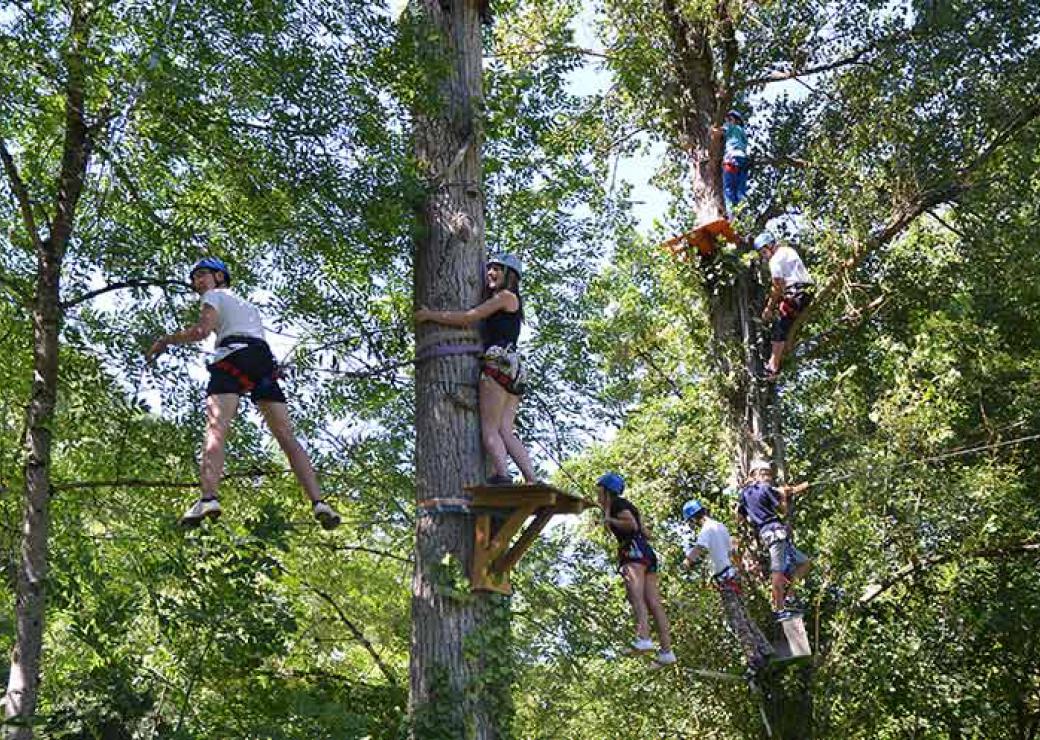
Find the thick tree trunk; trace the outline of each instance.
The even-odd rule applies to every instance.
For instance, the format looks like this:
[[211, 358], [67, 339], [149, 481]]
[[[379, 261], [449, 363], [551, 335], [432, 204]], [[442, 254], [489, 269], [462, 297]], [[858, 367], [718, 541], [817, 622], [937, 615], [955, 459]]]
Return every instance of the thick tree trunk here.
[[[466, 510], [464, 485], [483, 481], [484, 469], [477, 401], [478, 361], [474, 354], [437, 353], [435, 346], [480, 344], [476, 332], [424, 324], [416, 330], [420, 356], [429, 356], [416, 369], [416, 480], [419, 513], [416, 530], [412, 607], [412, 642], [410, 676], [410, 713], [413, 738], [497, 738], [507, 736], [512, 715], [508, 660], [509, 606], [503, 597], [468, 592], [468, 574], [474, 534], [473, 518]], [[424, 0], [410, 4], [419, 40], [436, 36], [434, 58], [446, 72], [437, 82], [440, 99], [436, 112], [416, 112], [415, 151], [420, 167], [425, 168], [430, 187], [420, 207], [415, 259], [415, 303], [435, 309], [465, 309], [480, 303], [483, 294], [484, 212], [481, 171], [482, 57], [479, 0]]]
[[23, 536], [16, 590], [16, 633], [5, 700], [5, 717], [19, 721], [7, 726], [4, 736], [18, 740], [31, 740], [34, 731], [28, 723], [36, 712], [45, 619], [48, 552], [51, 454], [59, 373], [59, 342], [62, 314], [60, 294], [61, 270], [87, 168], [91, 146], [84, 114], [87, 40], [86, 16], [80, 3], [72, 3], [68, 49], [64, 57], [67, 67], [63, 156], [57, 186], [54, 214], [47, 239], [41, 239], [36, 230], [28, 195], [9, 156], [5, 166], [23, 206], [24, 221], [37, 253], [37, 276], [33, 304], [34, 358], [31, 396], [26, 413], [24, 473]]

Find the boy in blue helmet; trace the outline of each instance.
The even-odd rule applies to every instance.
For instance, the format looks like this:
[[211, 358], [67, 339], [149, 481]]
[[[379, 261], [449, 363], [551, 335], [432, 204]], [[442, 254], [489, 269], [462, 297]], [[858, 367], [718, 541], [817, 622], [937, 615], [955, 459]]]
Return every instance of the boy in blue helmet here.
[[740, 492], [737, 507], [738, 523], [750, 522], [760, 542], [768, 548], [770, 557], [771, 589], [771, 600], [774, 617], [779, 621], [789, 618], [798, 611], [793, 589], [795, 581], [805, 576], [811, 566], [811, 560], [794, 546], [792, 532], [782, 519], [789, 512], [792, 498], [808, 488], [807, 483], [774, 487], [770, 462], [756, 459], [751, 466], [751, 480]]
[[654, 616], [660, 642], [660, 649], [654, 660], [656, 668], [674, 664], [677, 658], [671, 648], [670, 623], [662, 605], [658, 582], [658, 558], [647, 540], [638, 509], [621, 495], [625, 487], [624, 479], [618, 473], [608, 472], [597, 480], [598, 500], [603, 516], [603, 525], [618, 541], [618, 569], [624, 580], [627, 596], [632, 608], [636, 626], [636, 638], [631, 647], [634, 652], [648, 652], [654, 648], [649, 636], [648, 612]]
[[773, 322], [771, 332], [771, 356], [765, 367], [766, 379], [774, 379], [780, 370], [782, 360], [792, 328], [798, 316], [809, 306], [813, 298], [814, 283], [797, 251], [785, 244], [781, 244], [772, 233], [765, 231], [754, 240], [754, 248], [768, 263], [771, 279], [770, 291], [762, 315], [763, 322]]
[[723, 128], [724, 141], [723, 164], [723, 189], [727, 215], [732, 218], [735, 206], [746, 198], [748, 185], [748, 141], [742, 116], [737, 110], [730, 110], [725, 116]]
[[683, 520], [697, 533], [696, 542], [687, 552], [682, 564], [683, 569], [693, 569], [707, 554], [711, 564], [712, 580], [719, 592], [728, 625], [737, 636], [745, 657], [749, 674], [754, 674], [764, 666], [773, 652], [771, 645], [748, 615], [741, 596], [739, 573], [732, 560], [733, 545], [730, 533], [723, 523], [710, 517], [708, 511], [699, 501], [691, 500], [684, 504], [682, 511]]
[[201, 297], [202, 306], [199, 321], [194, 325], [155, 340], [146, 355], [149, 362], [172, 345], [201, 342], [211, 334], [216, 334], [216, 350], [213, 361], [208, 365], [210, 380], [207, 386], [207, 423], [200, 464], [201, 498], [185, 512], [180, 521], [184, 527], [198, 526], [204, 518], [218, 518], [222, 510], [216, 495], [223, 472], [226, 435], [231, 422], [237, 413], [240, 396], [247, 394], [254, 401], [286, 456], [295, 475], [312, 503], [313, 513], [323, 528], [332, 529], [340, 524], [340, 515], [324, 500], [309, 455], [296, 438], [288, 414], [285, 396], [277, 380], [275, 359], [267, 343], [260, 314], [255, 306], [230, 291], [231, 278], [228, 266], [221, 260], [209, 256], [194, 265], [189, 274], [193, 288]]

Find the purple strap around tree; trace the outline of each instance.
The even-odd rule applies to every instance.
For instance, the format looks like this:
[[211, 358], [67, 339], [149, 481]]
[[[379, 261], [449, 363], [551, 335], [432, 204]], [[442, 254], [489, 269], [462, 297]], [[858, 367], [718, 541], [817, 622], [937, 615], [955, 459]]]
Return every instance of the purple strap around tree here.
[[468, 354], [481, 354], [484, 350], [483, 346], [475, 344], [446, 344], [423, 348], [416, 356], [416, 362], [419, 362], [439, 357]]

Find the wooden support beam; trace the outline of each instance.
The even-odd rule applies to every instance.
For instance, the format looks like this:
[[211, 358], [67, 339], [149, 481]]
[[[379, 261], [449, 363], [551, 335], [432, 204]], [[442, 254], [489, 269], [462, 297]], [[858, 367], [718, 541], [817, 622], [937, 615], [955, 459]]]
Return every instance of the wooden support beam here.
[[[511, 594], [509, 574], [554, 515], [579, 513], [596, 505], [591, 501], [545, 484], [490, 486], [485, 485], [469, 486], [466, 490], [472, 495], [472, 507], [476, 514], [473, 554], [471, 564], [471, 587], [475, 590], [486, 590], [506, 594]], [[533, 514], [534, 520], [521, 532], [523, 525]], [[518, 531], [520, 535], [513, 545], [509, 545]]]

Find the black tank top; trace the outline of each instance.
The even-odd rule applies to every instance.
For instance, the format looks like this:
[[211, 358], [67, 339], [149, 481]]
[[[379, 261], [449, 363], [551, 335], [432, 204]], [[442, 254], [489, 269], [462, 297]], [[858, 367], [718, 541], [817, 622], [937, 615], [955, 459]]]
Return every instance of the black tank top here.
[[508, 312], [501, 310], [487, 317], [484, 322], [483, 329], [484, 349], [494, 346], [505, 347], [517, 344], [519, 338], [521, 326], [521, 313], [522, 303], [520, 303], [516, 312]]

